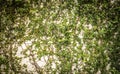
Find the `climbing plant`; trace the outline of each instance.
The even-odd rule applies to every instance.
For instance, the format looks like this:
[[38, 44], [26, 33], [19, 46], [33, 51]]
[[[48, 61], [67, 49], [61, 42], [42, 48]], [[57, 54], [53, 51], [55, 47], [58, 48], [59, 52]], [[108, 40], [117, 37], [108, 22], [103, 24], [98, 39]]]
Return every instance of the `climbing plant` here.
[[[105, 1], [99, 0], [0, 0], [0, 55], [0, 72], [3, 73], [18, 73], [22, 74], [24, 73], [29, 74], [33, 73], [42, 74], [48, 73], [46, 74], [104, 74], [115, 74], [120, 73], [120, 67], [119, 69], [120, 63], [120, 57], [119, 59], [120, 53], [120, 25], [119, 27], [120, 15], [120, 1], [118, 0], [103, 0]], [[28, 61], [23, 64], [22, 63], [23, 59], [27, 58], [25, 59], [29, 58], [29, 62]], [[43, 63], [38, 63], [38, 61], [44, 60], [44, 66], [39, 66]], [[31, 65], [33, 68], [29, 70], [28, 69]], [[20, 53], [22, 56], [16, 54]], [[30, 63], [28, 67], [27, 63]]]

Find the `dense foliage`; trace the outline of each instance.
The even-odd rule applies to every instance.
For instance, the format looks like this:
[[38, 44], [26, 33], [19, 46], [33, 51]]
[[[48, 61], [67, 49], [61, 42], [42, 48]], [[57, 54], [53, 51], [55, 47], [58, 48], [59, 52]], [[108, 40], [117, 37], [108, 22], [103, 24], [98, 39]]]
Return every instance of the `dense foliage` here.
[[[97, 74], [119, 74], [120, 72], [120, 22], [119, 24], [120, 18], [120, 1], [118, 0], [0, 0], [0, 70], [1, 74], [5, 72], [7, 74], [19, 74], [17, 73], [24, 74], [30, 74], [34, 73], [41, 74]], [[26, 59], [24, 58], [29, 58], [29, 63], [33, 66], [33, 70], [28, 70], [29, 66], [25, 62], [25, 64], [21, 64], [22, 59]], [[45, 65], [41, 67], [37, 61], [42, 60], [44, 59]], [[22, 56], [16, 54], [20, 53]], [[18, 52], [19, 48], [21, 50]]]

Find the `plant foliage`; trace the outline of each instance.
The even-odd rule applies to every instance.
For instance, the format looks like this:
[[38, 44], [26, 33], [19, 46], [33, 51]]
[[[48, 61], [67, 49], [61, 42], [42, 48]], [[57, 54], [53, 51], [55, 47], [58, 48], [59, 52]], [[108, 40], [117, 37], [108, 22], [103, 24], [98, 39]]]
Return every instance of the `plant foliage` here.
[[[18, 73], [23, 74], [35, 74], [33, 73], [42, 74], [119, 74], [120, 72], [120, 22], [119, 24], [120, 18], [120, 1], [118, 0], [0, 0], [0, 72], [3, 73], [9, 74], [13, 73], [18, 74]], [[24, 60], [25, 58], [29, 58], [29, 62], [33, 67], [33, 71], [32, 69], [28, 70], [29, 66], [25, 64], [21, 64], [23, 58]], [[42, 60], [44, 59], [45, 66], [41, 67], [37, 61]], [[23, 55], [21, 56], [16, 54], [18, 54], [19, 53]]]

